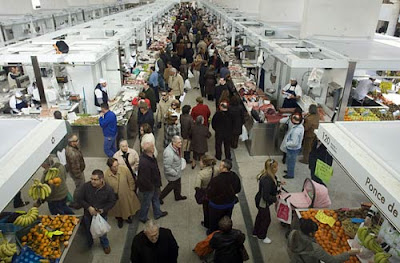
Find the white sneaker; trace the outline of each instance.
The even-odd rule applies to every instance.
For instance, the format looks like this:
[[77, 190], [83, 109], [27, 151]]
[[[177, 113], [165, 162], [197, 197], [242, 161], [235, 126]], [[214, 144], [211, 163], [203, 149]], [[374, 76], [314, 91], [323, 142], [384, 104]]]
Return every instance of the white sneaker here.
[[269, 244], [273, 241], [267, 237], [263, 240], [263, 243], [268, 244]]

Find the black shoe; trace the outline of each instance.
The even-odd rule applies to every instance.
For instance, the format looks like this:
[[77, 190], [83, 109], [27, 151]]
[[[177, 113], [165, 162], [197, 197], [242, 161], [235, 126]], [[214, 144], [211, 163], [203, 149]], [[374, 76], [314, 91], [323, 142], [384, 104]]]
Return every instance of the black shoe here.
[[143, 223], [144, 224], [145, 224], [147, 220], [145, 220], [139, 219], [139, 221]]
[[283, 178], [288, 179], [294, 179], [294, 177], [289, 177], [288, 175], [284, 175], [286, 176], [283, 176]]
[[177, 201], [183, 200], [186, 200], [188, 198], [185, 196], [181, 196], [175, 199]]
[[161, 205], [165, 204], [164, 203], [162, 199], [159, 200]]
[[282, 171], [287, 174], [287, 170]]
[[132, 222], [132, 218], [130, 217], [125, 221], [129, 224], [133, 223]]
[[117, 219], [118, 221], [118, 227], [121, 228], [123, 227], [123, 220], [121, 219]]
[[168, 212], [164, 211], [163, 211], [160, 216], [155, 218], [156, 220], [166, 216], [168, 215]]
[[23, 202], [15, 206], [14, 207], [14, 208], [18, 208], [23, 207], [29, 204], [31, 202], [27, 201], [25, 202]]

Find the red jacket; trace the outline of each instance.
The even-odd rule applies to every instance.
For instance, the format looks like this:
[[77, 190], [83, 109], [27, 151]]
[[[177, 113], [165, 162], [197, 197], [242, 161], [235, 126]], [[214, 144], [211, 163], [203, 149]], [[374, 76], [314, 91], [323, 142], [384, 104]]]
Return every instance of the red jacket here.
[[[135, 106], [137, 106], [138, 108], [140, 100], [142, 100], [141, 98], [135, 97], [132, 101], [132, 105]], [[146, 99], [143, 100], [147, 103], [147, 104], [149, 108], [150, 109], [151, 109], [151, 105], [150, 100], [146, 98]]]
[[210, 110], [208, 106], [204, 104], [198, 104], [197, 106], [193, 107], [192, 112], [191, 110], [191, 115], [194, 121], [196, 121], [196, 118], [201, 115], [202, 116], [204, 117], [204, 125], [208, 127], [208, 120], [211, 114]]

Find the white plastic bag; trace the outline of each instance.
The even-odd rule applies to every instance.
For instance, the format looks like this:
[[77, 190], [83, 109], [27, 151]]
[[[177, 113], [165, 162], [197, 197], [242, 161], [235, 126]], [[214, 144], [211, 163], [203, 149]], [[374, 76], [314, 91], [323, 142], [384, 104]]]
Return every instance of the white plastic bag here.
[[243, 124], [242, 126], [242, 134], [240, 136], [241, 140], [244, 141], [248, 140], [249, 139], [247, 130], [245, 126]]
[[282, 222], [287, 224], [291, 224], [292, 216], [292, 209], [289, 200], [286, 200], [286, 202], [283, 198], [279, 198], [278, 203], [276, 209], [277, 215], [277, 219]]
[[65, 149], [61, 150], [63, 151], [57, 151], [57, 156], [61, 164], [65, 166], [67, 164], [66, 159]]
[[190, 79], [194, 77], [194, 74], [193, 73], [189, 68], [188, 73], [188, 78]]
[[186, 95], [186, 92], [184, 92], [184, 94], [180, 96], [179, 100], [182, 104]]
[[100, 237], [104, 235], [110, 231], [111, 227], [105, 219], [99, 214], [94, 216], [93, 215], [90, 230], [90, 231], [92, 235], [93, 239], [96, 238]]
[[184, 90], [190, 90], [191, 88], [190, 80], [188, 79], [186, 79], [184, 85]]

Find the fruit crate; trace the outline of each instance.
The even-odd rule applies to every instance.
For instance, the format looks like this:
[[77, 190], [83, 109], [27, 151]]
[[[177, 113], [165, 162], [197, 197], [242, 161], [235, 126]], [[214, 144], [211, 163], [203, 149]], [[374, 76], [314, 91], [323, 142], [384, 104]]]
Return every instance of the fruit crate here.
[[16, 242], [18, 246], [22, 249], [22, 247], [23, 247], [21, 238], [28, 233], [29, 233], [30, 229], [36, 225], [40, 223], [40, 220], [36, 220], [31, 224], [27, 226], [23, 227], [19, 227], [21, 228], [17, 231], [16, 232], [15, 237], [16, 235]]
[[[67, 246], [62, 245], [60, 246], [61, 252], [61, 254], [59, 258], [53, 259], [48, 258], [49, 261], [53, 263], [63, 262], [64, 259], [71, 245], [80, 225], [80, 224], [82, 217], [80, 216], [74, 216], [79, 223], [75, 225], [72, 231], [72, 234], [69, 239], [69, 245]], [[16, 242], [21, 249], [23, 246], [23, 242], [22, 238], [30, 233], [32, 228], [34, 228], [39, 224], [43, 222], [39, 219], [36, 221], [28, 226], [23, 228], [20, 230], [16, 232]], [[28, 247], [32, 248], [30, 244], [27, 244]], [[42, 256], [44, 255], [39, 255]]]

